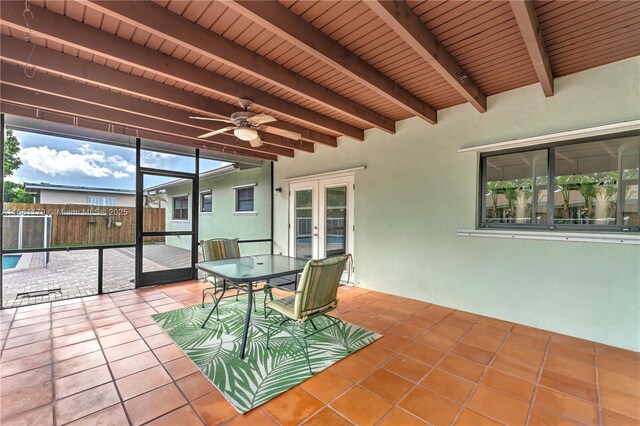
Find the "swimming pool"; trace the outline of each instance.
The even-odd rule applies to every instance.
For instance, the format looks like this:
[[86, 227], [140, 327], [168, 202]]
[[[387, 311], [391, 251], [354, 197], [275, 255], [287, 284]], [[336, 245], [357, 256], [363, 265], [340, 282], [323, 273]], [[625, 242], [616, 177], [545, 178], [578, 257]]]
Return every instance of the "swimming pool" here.
[[3, 270], [7, 269], [11, 269], [15, 268], [19, 261], [22, 256], [23, 255], [3, 255], [2, 258], [3, 262], [2, 263], [2, 268]]

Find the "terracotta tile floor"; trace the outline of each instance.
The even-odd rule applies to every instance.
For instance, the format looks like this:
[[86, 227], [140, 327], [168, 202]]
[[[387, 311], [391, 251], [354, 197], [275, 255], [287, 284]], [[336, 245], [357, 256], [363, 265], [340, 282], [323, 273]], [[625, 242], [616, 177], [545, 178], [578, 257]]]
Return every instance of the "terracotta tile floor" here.
[[418, 301], [355, 288], [340, 288], [340, 318], [382, 333], [385, 337], [244, 416], [238, 414], [160, 329], [148, 315], [199, 303], [201, 285], [198, 281], [179, 284], [50, 303], [1, 311], [0, 423], [4, 426], [63, 424], [85, 425], [104, 424], [135, 424], [175, 425], [208, 424], [288, 425], [305, 424], [330, 425], [497, 424], [559, 424], [640, 425], [640, 354]]

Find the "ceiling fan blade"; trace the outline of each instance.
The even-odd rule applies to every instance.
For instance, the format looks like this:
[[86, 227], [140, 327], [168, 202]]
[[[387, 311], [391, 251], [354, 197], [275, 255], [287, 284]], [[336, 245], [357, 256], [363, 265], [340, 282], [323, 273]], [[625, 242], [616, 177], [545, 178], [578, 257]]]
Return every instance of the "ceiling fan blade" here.
[[271, 122], [277, 121], [277, 119], [269, 115], [265, 114], [259, 114], [254, 116], [247, 119], [248, 122], [254, 125], [259, 125]]
[[232, 127], [227, 127], [209, 132], [198, 136], [199, 139], [206, 138], [219, 134], [235, 129], [235, 126], [230, 126]]
[[234, 122], [228, 119], [222, 119], [207, 117], [190, 116], [189, 118], [192, 119], [196, 120], [211, 121], [225, 122], [226, 123], [234, 124]]
[[255, 136], [257, 137], [249, 141], [250, 145], [255, 148], [261, 147], [263, 143], [259, 136]]
[[278, 128], [272, 126], [264, 125], [259, 127], [259, 129], [263, 131], [284, 137], [295, 140], [299, 140], [301, 139], [301, 135], [297, 133], [283, 129]]

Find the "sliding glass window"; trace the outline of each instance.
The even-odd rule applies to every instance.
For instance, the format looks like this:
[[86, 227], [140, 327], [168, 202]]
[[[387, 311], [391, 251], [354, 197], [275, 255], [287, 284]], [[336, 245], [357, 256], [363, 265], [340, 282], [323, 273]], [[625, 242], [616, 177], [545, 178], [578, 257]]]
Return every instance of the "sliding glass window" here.
[[638, 189], [640, 162], [640, 137], [636, 134], [579, 142], [560, 143], [534, 149], [482, 154], [480, 163], [481, 173], [479, 227], [560, 230], [623, 231], [640, 231]]

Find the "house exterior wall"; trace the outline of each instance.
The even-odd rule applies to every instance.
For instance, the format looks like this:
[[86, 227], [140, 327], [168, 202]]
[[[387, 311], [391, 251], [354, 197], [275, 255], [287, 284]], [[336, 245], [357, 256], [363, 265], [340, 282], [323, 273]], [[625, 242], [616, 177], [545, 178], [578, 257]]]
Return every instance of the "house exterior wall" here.
[[[271, 193], [270, 178], [270, 163], [265, 163], [262, 167], [242, 170], [224, 175], [200, 179], [200, 192], [212, 190], [213, 198], [213, 208], [211, 213], [200, 213], [199, 220], [199, 239], [222, 238], [237, 238], [243, 240], [266, 239], [270, 238]], [[187, 185], [168, 187], [166, 194], [167, 200], [166, 227], [168, 231], [190, 229], [193, 212], [189, 208], [189, 221], [173, 220], [173, 204], [171, 198], [177, 195], [188, 194], [190, 207], [191, 205], [192, 189]], [[232, 187], [257, 183], [254, 189], [254, 209], [256, 214], [241, 214], [235, 213], [235, 191]], [[270, 243], [249, 243], [240, 245], [241, 254], [245, 255], [264, 254], [270, 252]], [[167, 243], [185, 248], [189, 247], [190, 241], [183, 237], [167, 237]]]
[[55, 190], [55, 191], [43, 189], [44, 190], [39, 190], [39, 203], [46, 204], [87, 204], [89, 196], [102, 197], [116, 197], [116, 206], [127, 207], [135, 207], [135, 195], [119, 194], [101, 193]]
[[456, 153], [458, 148], [640, 118], [640, 57], [631, 59], [556, 79], [554, 97], [545, 98], [539, 85], [528, 86], [488, 98], [488, 112], [481, 114], [468, 104], [438, 111], [438, 125], [432, 126], [416, 117], [397, 123], [397, 133], [391, 135], [375, 129], [367, 131], [364, 143], [341, 138], [338, 148], [317, 146], [314, 154], [297, 153], [295, 159], [282, 158], [275, 165], [275, 187], [282, 186], [286, 190], [275, 196], [275, 252], [288, 253], [288, 212], [287, 183], [282, 179], [367, 165], [367, 169], [355, 172], [355, 264], [356, 286], [417, 299], [639, 351], [640, 347], [640, 246], [634, 245], [457, 237], [456, 229], [475, 229], [479, 157], [477, 153]]

